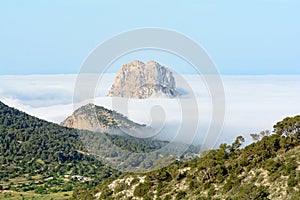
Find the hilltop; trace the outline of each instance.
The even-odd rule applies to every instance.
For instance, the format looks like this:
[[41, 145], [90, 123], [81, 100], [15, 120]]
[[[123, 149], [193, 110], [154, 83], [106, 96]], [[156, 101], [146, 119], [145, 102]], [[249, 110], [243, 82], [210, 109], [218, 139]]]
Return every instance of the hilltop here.
[[98, 132], [102, 132], [114, 134], [122, 134], [123, 130], [127, 130], [133, 133], [131, 134], [141, 132], [147, 128], [145, 125], [139, 124], [134, 122], [130, 120], [125, 116], [112, 110], [107, 109], [101, 106], [97, 106], [90, 103], [75, 110], [71, 116], [70, 116], [61, 123], [61, 125], [66, 127], [73, 128], [81, 130], [85, 130]]

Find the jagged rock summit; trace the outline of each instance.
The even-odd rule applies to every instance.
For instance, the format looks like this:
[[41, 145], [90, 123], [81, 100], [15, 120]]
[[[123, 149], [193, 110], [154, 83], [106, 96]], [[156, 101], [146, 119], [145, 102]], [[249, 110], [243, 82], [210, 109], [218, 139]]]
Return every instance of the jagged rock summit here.
[[176, 90], [176, 85], [174, 77], [171, 71], [165, 67], [154, 61], [150, 61], [146, 63], [136, 60], [134, 61], [123, 65], [118, 73], [112, 86], [108, 94], [108, 96], [114, 97], [133, 98], [143, 99], [153, 97], [165, 97], [172, 98], [178, 96], [179, 94]]

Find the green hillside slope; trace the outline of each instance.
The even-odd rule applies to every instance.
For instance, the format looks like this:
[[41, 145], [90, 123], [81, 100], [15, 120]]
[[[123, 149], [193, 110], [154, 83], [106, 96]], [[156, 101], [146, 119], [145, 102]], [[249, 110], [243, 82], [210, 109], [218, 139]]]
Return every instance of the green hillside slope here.
[[247, 199], [270, 199], [295, 200], [299, 199], [300, 179], [300, 115], [292, 118], [287, 118], [282, 121], [277, 123], [274, 127], [274, 135], [263, 134], [263, 138], [256, 137], [258, 141], [249, 145], [242, 149], [240, 148], [244, 139], [240, 136], [230, 145], [224, 144], [220, 145], [219, 149], [209, 151], [204, 153], [202, 157], [188, 162], [177, 162], [165, 168], [155, 171], [147, 173], [131, 173], [125, 174], [115, 179], [108, 180], [93, 189], [87, 190], [78, 190], [74, 192], [73, 199], [178, 199], [230, 199], [234, 200]]
[[[97, 159], [88, 152], [82, 142], [77, 130], [59, 126], [59, 125], [42, 120], [10, 107], [0, 102], [0, 191], [33, 192], [39, 194], [53, 193], [71, 191], [78, 187], [87, 187], [94, 186], [109, 177], [117, 177], [120, 173], [104, 165]], [[147, 152], [159, 149], [168, 142], [141, 139], [137, 139], [119, 136], [112, 136], [101, 133], [93, 133], [86, 131], [81, 131], [80, 134], [92, 135], [97, 138], [98, 143], [108, 159], [117, 157], [110, 147], [105, 145], [104, 140], [108, 139], [114, 144], [133, 152]], [[140, 163], [134, 163], [138, 166]]]

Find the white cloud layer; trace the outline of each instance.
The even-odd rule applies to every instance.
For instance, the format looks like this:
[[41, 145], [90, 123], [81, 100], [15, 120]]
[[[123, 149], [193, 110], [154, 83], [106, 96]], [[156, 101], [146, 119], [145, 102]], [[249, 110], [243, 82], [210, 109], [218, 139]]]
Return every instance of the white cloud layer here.
[[[293, 116], [300, 113], [300, 76], [286, 76], [271, 75], [267, 76], [222, 76], [226, 98], [226, 117], [221, 135], [218, 143], [223, 142], [231, 143], [237, 135], [243, 135], [250, 141], [249, 134], [260, 130], [271, 129], [275, 122], [280, 120], [288, 116]], [[10, 106], [15, 107], [30, 114], [46, 120], [58, 123], [60, 122], [73, 112], [73, 92], [76, 79], [76, 75], [31, 75], [29, 76], [0, 76], [0, 100]], [[181, 114], [180, 100], [174, 99], [163, 99], [129, 100], [128, 105], [128, 113], [112, 103], [112, 99], [106, 96], [116, 74], [105, 74], [99, 82], [94, 101], [95, 104], [114, 109], [129, 116], [129, 118], [137, 122], [142, 123], [151, 124], [151, 107], [158, 105], [163, 109], [166, 120], [165, 124], [168, 131], [175, 132], [180, 128]], [[183, 75], [184, 78], [192, 89], [196, 96], [198, 105], [200, 123], [198, 140], [207, 131], [210, 123], [212, 107], [209, 92], [201, 78], [196, 75]], [[189, 98], [188, 95], [183, 95], [182, 99]], [[178, 83], [178, 87], [181, 87], [181, 83]]]

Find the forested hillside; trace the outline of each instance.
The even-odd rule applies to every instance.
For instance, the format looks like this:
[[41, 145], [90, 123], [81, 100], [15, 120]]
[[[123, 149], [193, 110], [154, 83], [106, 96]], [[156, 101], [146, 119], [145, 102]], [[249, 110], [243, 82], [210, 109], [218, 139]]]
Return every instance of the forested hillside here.
[[252, 200], [266, 199], [299, 200], [300, 189], [300, 116], [287, 118], [275, 125], [273, 134], [267, 131], [261, 133], [251, 135], [257, 141], [240, 150], [240, 148], [244, 140], [240, 135], [231, 145], [223, 144], [217, 149], [203, 153], [202, 157], [188, 162], [177, 162], [165, 168], [155, 171], [147, 173], [127, 173], [115, 179], [109, 179], [93, 189], [87, 190], [82, 189], [76, 190], [73, 195], [73, 199], [166, 199], [198, 199], [202, 200], [219, 199], [238, 200], [243, 199]]
[[[89, 187], [97, 184], [109, 177], [117, 177], [120, 173], [104, 165], [97, 159], [89, 153], [81, 141], [79, 134], [77, 130], [59, 126], [59, 125], [38, 119], [16, 109], [7, 106], [0, 102], [0, 190], [9, 190], [21, 192], [33, 191], [39, 194], [54, 193], [62, 191], [70, 191], [80, 186]], [[147, 152], [160, 148], [168, 142], [137, 139], [118, 136], [112, 136], [102, 133], [91, 133], [87, 131], [80, 133], [92, 134], [101, 139], [105, 138], [122, 148], [135, 152]], [[111, 153], [106, 155], [109, 160], [110, 154], [114, 154], [109, 147], [104, 145], [99, 139], [98, 141], [104, 151]]]
[[[241, 149], [244, 139], [240, 136], [231, 144], [221, 144], [219, 148], [203, 153], [201, 157], [190, 161], [177, 161], [167, 167], [147, 173], [121, 173], [106, 166], [88, 152], [83, 144], [78, 131], [44, 121], [9, 107], [0, 102], [0, 190], [5, 192], [0, 197], [10, 199], [11, 191], [20, 192], [19, 199], [23, 198], [23, 194], [53, 195], [54, 200], [57, 193], [75, 190], [72, 199], [129, 199], [133, 198], [140, 199], [285, 199], [299, 199], [300, 185], [300, 116], [287, 118], [275, 125], [272, 134], [267, 131], [251, 135], [255, 142]], [[167, 142], [133, 138], [82, 131], [89, 137], [100, 139], [104, 136], [116, 146], [135, 152], [152, 152], [165, 146]], [[109, 146], [101, 145], [101, 151], [103, 150], [108, 159], [120, 161], [120, 155], [116, 154]], [[141, 166], [148, 162], [131, 160], [125, 166]], [[66, 199], [72, 193], [64, 193]], [[97, 144], [92, 144], [92, 147], [98, 148]]]

